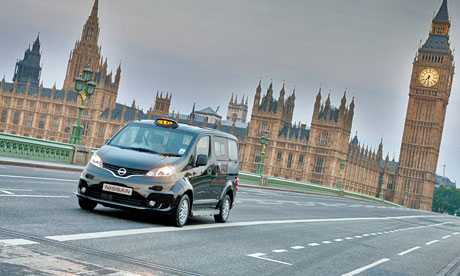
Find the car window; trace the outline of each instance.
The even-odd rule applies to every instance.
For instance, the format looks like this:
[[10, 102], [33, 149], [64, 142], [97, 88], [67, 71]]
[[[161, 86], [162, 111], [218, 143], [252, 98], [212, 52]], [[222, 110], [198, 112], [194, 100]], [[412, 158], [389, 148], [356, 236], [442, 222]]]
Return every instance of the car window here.
[[200, 139], [197, 144], [196, 149], [196, 154], [197, 156], [201, 154], [203, 154], [209, 156], [209, 142], [210, 138], [209, 136], [205, 136], [201, 138]]
[[130, 124], [119, 132], [109, 143], [109, 145], [123, 148], [132, 149], [161, 154], [167, 154], [181, 156], [187, 153], [189, 150], [195, 137], [194, 134], [175, 129], [172, 129], [143, 124]]
[[228, 148], [229, 160], [236, 161], [238, 161], [238, 149], [237, 142], [233, 140], [229, 139], [227, 140], [228, 144]]
[[221, 137], [215, 137], [214, 142], [214, 149], [217, 161], [218, 160], [228, 160], [227, 147], [226, 139]]

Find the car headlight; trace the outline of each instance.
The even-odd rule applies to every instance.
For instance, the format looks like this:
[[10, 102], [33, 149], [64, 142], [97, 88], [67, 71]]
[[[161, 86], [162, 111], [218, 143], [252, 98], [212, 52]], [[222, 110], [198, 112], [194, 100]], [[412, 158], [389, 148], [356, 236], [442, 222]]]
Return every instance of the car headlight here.
[[150, 170], [146, 175], [146, 176], [153, 177], [164, 177], [171, 176], [174, 172], [174, 166], [166, 166], [161, 168]]
[[103, 164], [102, 160], [97, 154], [93, 154], [91, 158], [90, 159], [89, 163], [90, 163], [95, 166], [101, 168], [103, 168]]

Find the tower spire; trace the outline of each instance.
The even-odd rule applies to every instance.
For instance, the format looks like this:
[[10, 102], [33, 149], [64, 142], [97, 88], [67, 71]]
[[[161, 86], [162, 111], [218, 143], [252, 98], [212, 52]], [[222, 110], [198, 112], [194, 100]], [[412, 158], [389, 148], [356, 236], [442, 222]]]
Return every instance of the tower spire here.
[[97, 19], [98, 9], [98, 4], [99, 0], [95, 0], [91, 13], [90, 17], [94, 18], [95, 16]]

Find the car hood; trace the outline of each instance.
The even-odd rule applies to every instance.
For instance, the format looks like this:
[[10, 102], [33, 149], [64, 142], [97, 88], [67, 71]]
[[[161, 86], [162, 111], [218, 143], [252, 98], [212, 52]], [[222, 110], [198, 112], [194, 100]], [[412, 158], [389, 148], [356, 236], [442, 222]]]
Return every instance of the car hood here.
[[155, 154], [126, 149], [106, 145], [97, 151], [97, 153], [103, 162], [112, 165], [128, 168], [133, 168], [141, 170], [150, 170], [164, 165], [169, 164], [178, 159], [177, 157], [165, 157]]

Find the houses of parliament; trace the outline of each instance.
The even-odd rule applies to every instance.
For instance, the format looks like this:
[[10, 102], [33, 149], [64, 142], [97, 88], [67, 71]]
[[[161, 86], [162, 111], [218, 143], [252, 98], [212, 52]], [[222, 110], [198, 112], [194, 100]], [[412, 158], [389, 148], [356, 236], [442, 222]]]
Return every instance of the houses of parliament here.
[[183, 123], [218, 129], [237, 135], [240, 143], [241, 171], [255, 172], [261, 160], [262, 147], [259, 137], [268, 132], [269, 143], [265, 149], [264, 173], [271, 176], [335, 187], [341, 177], [343, 189], [376, 197], [381, 196], [385, 199], [414, 209], [431, 210], [435, 184], [435, 176], [447, 107], [449, 100], [454, 72], [454, 59], [449, 40], [450, 28], [447, 0], [443, 0], [440, 8], [433, 19], [427, 40], [420, 47], [414, 60], [410, 80], [409, 97], [401, 146], [399, 162], [383, 155], [383, 141], [373, 150], [360, 144], [356, 135], [351, 134], [355, 105], [345, 93], [337, 105], [331, 103], [330, 97], [319, 90], [312, 102], [313, 112], [310, 125], [292, 122], [296, 98], [296, 90], [286, 92], [284, 86], [276, 97], [271, 82], [265, 90], [260, 81], [255, 92], [250, 121], [246, 123], [248, 100], [239, 103], [232, 98], [229, 104], [227, 120], [223, 120], [211, 107], [188, 114], [176, 114], [170, 112], [171, 94], [157, 94], [153, 107], [145, 112], [136, 107], [135, 101], [130, 107], [116, 102], [121, 74], [121, 64], [114, 75], [108, 71], [107, 59], [103, 59], [99, 45], [98, 0], [95, 0], [92, 10], [83, 28], [80, 40], [75, 43], [75, 48], [71, 51], [62, 89], [44, 87], [40, 80], [40, 41], [38, 36], [31, 49], [26, 50], [23, 59], [16, 64], [12, 82], [7, 82], [3, 77], [0, 87], [0, 131], [25, 136], [68, 143], [72, 126], [77, 120], [77, 96], [73, 90], [74, 80], [88, 64], [95, 73], [96, 90], [83, 115], [83, 144], [92, 147], [100, 146], [124, 125], [132, 120], [169, 117]]

